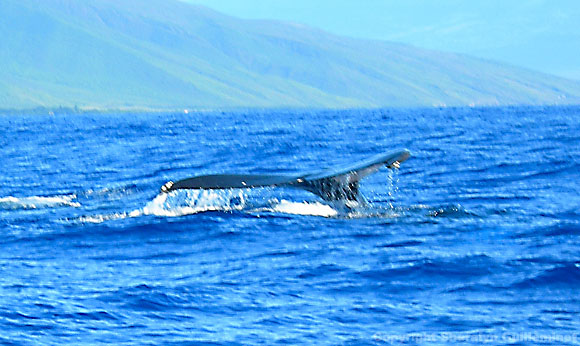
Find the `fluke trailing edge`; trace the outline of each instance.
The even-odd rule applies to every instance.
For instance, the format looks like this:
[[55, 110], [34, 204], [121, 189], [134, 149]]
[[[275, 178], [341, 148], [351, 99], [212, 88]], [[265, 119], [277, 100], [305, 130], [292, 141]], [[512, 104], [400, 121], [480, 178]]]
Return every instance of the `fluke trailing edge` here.
[[359, 184], [360, 180], [376, 172], [383, 166], [390, 168], [398, 168], [400, 163], [410, 158], [410, 152], [404, 149], [386, 153], [382, 153], [350, 165], [334, 168], [293, 175], [262, 175], [234, 174], [206, 175], [180, 180], [176, 182], [170, 181], [161, 187], [161, 192], [165, 193], [181, 189], [221, 189], [267, 187], [290, 187], [303, 189], [312, 192], [327, 201], [338, 201], [342, 200], [359, 202], [364, 200], [359, 192]]

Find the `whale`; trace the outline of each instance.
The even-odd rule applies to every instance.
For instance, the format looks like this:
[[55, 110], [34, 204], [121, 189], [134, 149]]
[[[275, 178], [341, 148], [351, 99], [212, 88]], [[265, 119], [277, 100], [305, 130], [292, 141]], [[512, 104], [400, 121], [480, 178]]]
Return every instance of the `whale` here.
[[281, 174], [219, 174], [201, 175], [176, 181], [170, 181], [161, 186], [161, 193], [167, 193], [178, 190], [187, 189], [207, 190], [224, 189], [245, 189], [261, 187], [282, 187], [303, 189], [317, 195], [325, 201], [343, 201], [364, 202], [364, 197], [360, 194], [359, 185], [361, 180], [385, 167], [389, 169], [398, 169], [401, 163], [407, 160], [412, 155], [408, 149], [400, 149], [388, 152], [383, 152], [356, 162], [341, 166], [310, 171], [291, 175]]

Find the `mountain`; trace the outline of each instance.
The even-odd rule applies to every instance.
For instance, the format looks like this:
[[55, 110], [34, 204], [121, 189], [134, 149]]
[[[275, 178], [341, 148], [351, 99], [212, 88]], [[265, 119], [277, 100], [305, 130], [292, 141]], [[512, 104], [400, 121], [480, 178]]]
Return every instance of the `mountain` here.
[[580, 15], [580, 1], [574, 0], [487, 0], [481, 1], [447, 0], [428, 1], [422, 0], [373, 0], [357, 1], [323, 0], [284, 0], [280, 1], [248, 0], [181, 0], [187, 2], [208, 6], [216, 10], [246, 18], [266, 18], [296, 21], [309, 25], [319, 27], [331, 32], [352, 37], [367, 38], [401, 42], [425, 48], [472, 55], [482, 58], [500, 61], [568, 78], [580, 80], [580, 65], [577, 60], [580, 55], [580, 31], [577, 26]]
[[292, 107], [322, 107], [337, 108], [394, 106], [545, 104], [580, 103], [580, 83], [524, 69], [469, 57], [387, 42], [350, 39], [296, 24], [271, 21], [242, 20], [224, 15], [206, 8], [172, 0], [1, 0], [0, 9], [0, 109], [24, 109], [38, 107], [77, 107], [102, 109], [141, 108], [175, 109], [180, 108]]

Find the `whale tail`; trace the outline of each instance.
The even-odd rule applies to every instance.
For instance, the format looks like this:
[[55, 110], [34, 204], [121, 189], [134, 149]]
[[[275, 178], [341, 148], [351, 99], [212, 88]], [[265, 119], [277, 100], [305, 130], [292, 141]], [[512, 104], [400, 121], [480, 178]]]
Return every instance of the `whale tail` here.
[[379, 154], [367, 159], [345, 166], [300, 174], [294, 175], [262, 175], [240, 174], [210, 175], [198, 176], [164, 184], [161, 188], [161, 192], [166, 193], [181, 189], [221, 189], [267, 187], [290, 187], [304, 189], [317, 195], [326, 201], [351, 201], [364, 203], [364, 199], [359, 191], [359, 182], [364, 178], [378, 171], [381, 167], [398, 168], [401, 163], [410, 157], [410, 152], [404, 149], [392, 152]]

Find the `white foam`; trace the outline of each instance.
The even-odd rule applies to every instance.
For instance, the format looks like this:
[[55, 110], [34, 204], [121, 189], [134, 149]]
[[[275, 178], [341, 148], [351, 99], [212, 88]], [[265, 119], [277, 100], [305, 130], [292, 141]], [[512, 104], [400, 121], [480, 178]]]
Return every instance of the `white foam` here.
[[42, 196], [20, 197], [9, 196], [0, 198], [0, 208], [5, 209], [29, 209], [52, 208], [65, 206], [74, 207], [81, 207], [80, 203], [73, 201], [76, 199], [76, 195], [59, 195], [55, 196]]
[[112, 220], [122, 219], [126, 218], [130, 216], [130, 214], [124, 213], [115, 213], [113, 214], [98, 215], [86, 216], [82, 216], [78, 218], [78, 221], [84, 223], [101, 223], [105, 221]]
[[329, 205], [317, 202], [294, 202], [285, 200], [281, 200], [280, 202], [276, 204], [271, 207], [272, 211], [277, 212], [289, 214], [300, 215], [320, 216], [325, 217], [332, 217], [338, 215], [338, 212]]

